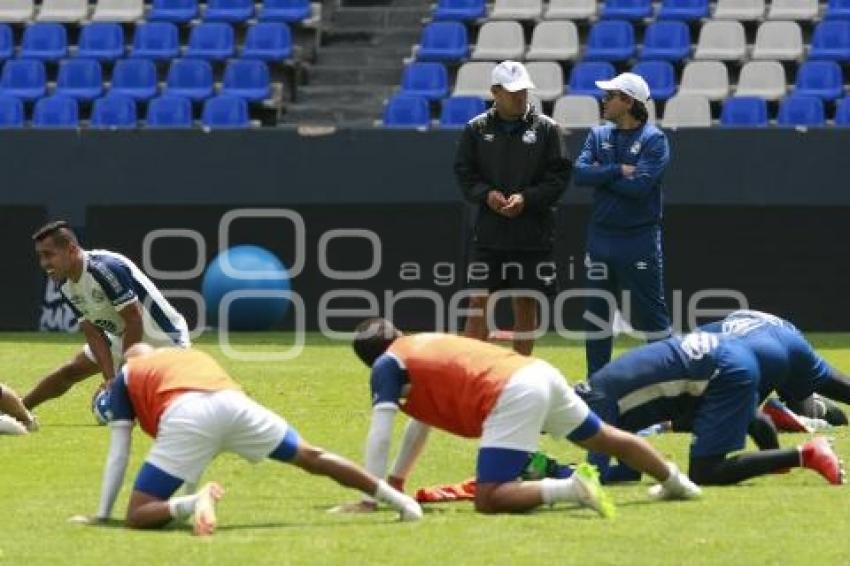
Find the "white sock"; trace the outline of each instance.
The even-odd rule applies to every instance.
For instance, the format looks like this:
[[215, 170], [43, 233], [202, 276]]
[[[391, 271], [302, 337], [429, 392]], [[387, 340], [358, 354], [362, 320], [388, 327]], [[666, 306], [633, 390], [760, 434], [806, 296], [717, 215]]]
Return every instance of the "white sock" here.
[[411, 498], [393, 488], [383, 480], [379, 480], [374, 496], [378, 500], [383, 501], [389, 504], [394, 508], [400, 510], [404, 508]]
[[194, 494], [177, 497], [174, 497], [168, 500], [169, 511], [172, 517], [177, 520], [182, 520], [187, 518], [193, 514], [195, 509], [196, 504], [199, 498], [199, 494]]
[[541, 496], [544, 504], [550, 505], [559, 502], [574, 502], [579, 500], [578, 493], [575, 487], [575, 479], [571, 477], [566, 479], [546, 478], [540, 480], [541, 490]]

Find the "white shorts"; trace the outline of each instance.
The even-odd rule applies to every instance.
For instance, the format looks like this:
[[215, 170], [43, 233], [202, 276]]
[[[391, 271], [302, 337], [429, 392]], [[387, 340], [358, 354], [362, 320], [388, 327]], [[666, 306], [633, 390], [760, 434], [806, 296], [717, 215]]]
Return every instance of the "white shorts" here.
[[[166, 336], [159, 338], [153, 337], [145, 334], [141, 340], [155, 347], [174, 347], [189, 348], [191, 345], [188, 329], [181, 329], [181, 335], [179, 344], [175, 342]], [[123, 354], [123, 337], [109, 333], [104, 333], [110, 345], [110, 350], [112, 357], [114, 370], [117, 372], [118, 368], [124, 363]], [[98, 364], [88, 342], [86, 343], [83, 350], [84, 355], [93, 363]]]
[[146, 461], [171, 475], [190, 483], [196, 483], [211, 460], [218, 454], [225, 451], [233, 452], [251, 462], [257, 462], [267, 457], [280, 445], [289, 428], [287, 422], [281, 417], [247, 397], [243, 392], [233, 390], [210, 392], [192, 392], [181, 395], [166, 410], [161, 418], [157, 435]]
[[503, 448], [533, 452], [538, 451], [540, 432], [545, 432], [557, 439], [564, 439], [584, 422], [590, 413], [588, 406], [573, 390], [559, 371], [548, 363], [539, 360], [515, 372], [506, 385], [484, 423], [480, 444], [480, 448]]

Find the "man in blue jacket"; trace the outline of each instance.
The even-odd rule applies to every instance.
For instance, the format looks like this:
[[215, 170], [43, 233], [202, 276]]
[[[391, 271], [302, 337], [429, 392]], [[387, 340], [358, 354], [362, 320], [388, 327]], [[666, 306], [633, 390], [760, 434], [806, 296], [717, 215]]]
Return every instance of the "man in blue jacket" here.
[[576, 184], [595, 187], [586, 248], [587, 284], [591, 292], [586, 304], [586, 355], [588, 376], [602, 368], [611, 359], [613, 306], [617, 305], [634, 328], [646, 333], [650, 341], [666, 338], [670, 333], [670, 320], [664, 294], [663, 257], [661, 238], [662, 198], [661, 181], [669, 160], [669, 149], [666, 137], [660, 129], [649, 123], [646, 105], [650, 98], [650, 90], [644, 79], [634, 73], [623, 73], [609, 81], [598, 81], [596, 85], [607, 92], [603, 100], [603, 117], [611, 123], [592, 128], [574, 167]]

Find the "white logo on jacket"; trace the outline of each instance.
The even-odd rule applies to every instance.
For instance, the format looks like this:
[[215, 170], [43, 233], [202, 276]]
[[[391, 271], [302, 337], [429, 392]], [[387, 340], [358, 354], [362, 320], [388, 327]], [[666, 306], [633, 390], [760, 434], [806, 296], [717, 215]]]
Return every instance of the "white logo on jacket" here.
[[522, 141], [527, 144], [532, 144], [536, 143], [537, 139], [536, 132], [533, 130], [526, 130], [523, 135]]

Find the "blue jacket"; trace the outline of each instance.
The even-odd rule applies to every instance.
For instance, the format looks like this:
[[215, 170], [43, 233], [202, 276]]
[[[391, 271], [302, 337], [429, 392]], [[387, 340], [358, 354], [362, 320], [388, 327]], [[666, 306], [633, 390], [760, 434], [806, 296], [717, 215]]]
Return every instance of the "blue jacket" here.
[[[581, 153], [574, 165], [574, 177], [577, 185], [595, 187], [591, 220], [591, 232], [597, 229], [607, 232], [629, 232], [658, 225], [662, 215], [662, 198], [661, 181], [669, 160], [669, 147], [665, 134], [653, 124], [647, 123], [633, 130], [621, 130], [610, 124], [594, 127], [588, 135]], [[633, 178], [622, 177], [621, 168], [622, 164], [637, 166]]]

